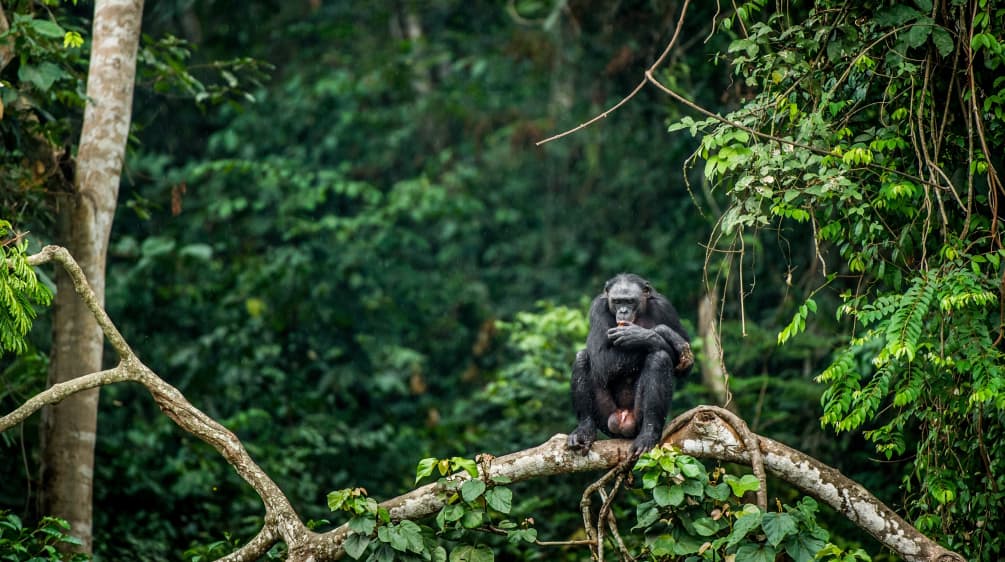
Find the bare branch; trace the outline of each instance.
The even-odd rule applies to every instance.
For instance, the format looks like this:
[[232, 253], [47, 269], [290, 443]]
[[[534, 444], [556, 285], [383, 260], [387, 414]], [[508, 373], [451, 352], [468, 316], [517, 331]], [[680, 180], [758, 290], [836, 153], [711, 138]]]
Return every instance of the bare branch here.
[[131, 372], [120, 365], [112, 369], [89, 374], [61, 383], [55, 384], [34, 396], [10, 413], [0, 418], [0, 433], [20, 423], [44, 406], [57, 403], [78, 392], [118, 382], [134, 380]]
[[[535, 143], [538, 146], [563, 137], [576, 132], [591, 125], [600, 120], [605, 118], [625, 104], [635, 96], [645, 85], [648, 79], [645, 76], [628, 95], [609, 109], [586, 122], [581, 124], [574, 128]], [[676, 42], [682, 28], [689, 4], [691, 0], [685, 0], [673, 35], [670, 41], [662, 53], [658, 58], [646, 71], [646, 75], [652, 72], [662, 64]]]
[[99, 303], [82, 270], [67, 250], [58, 246], [46, 246], [42, 251], [28, 258], [29, 264], [37, 266], [52, 261], [59, 263], [71, 278], [76, 292], [94, 316], [101, 329], [120, 357], [120, 364], [112, 369], [82, 376], [70, 381], [54, 385], [31, 399], [11, 413], [0, 418], [0, 432], [16, 424], [44, 405], [58, 402], [75, 393], [106, 384], [128, 381], [140, 383], [146, 387], [162, 411], [182, 429], [211, 445], [259, 495], [265, 506], [265, 524], [262, 531], [247, 545], [232, 555], [231, 560], [256, 560], [262, 549], [268, 550], [280, 536], [288, 544], [291, 555], [305, 548], [316, 534], [308, 530], [282, 491], [254, 461], [235, 434], [194, 406], [174, 387], [163, 380], [139, 360]]
[[[235, 434], [191, 404], [178, 390], [160, 378], [136, 357], [97, 302], [78, 265], [64, 248], [49, 246], [28, 259], [34, 265], [56, 260], [72, 276], [77, 292], [94, 313], [103, 331], [120, 353], [121, 361], [115, 368], [91, 374], [48, 388], [0, 420], [0, 432], [18, 424], [45, 404], [56, 403], [77, 392], [107, 384], [130, 381], [144, 385], [165, 414], [183, 429], [214, 447], [262, 499], [265, 509], [263, 528], [251, 541], [221, 560], [236, 562], [256, 560], [281, 539], [288, 546], [289, 560], [330, 560], [340, 558], [350, 532], [347, 524], [322, 534], [309, 531], [281, 490], [253, 460]], [[907, 561], [965, 562], [962, 557], [932, 542], [863, 488], [833, 468], [770, 439], [753, 434], [739, 417], [719, 407], [699, 407], [673, 419], [664, 432], [663, 443], [678, 447], [683, 453], [697, 457], [752, 464], [763, 485], [765, 470], [836, 509]], [[597, 482], [601, 486], [628, 466], [630, 440], [608, 440], [597, 443], [583, 456], [566, 447], [567, 436], [559, 433], [540, 446], [496, 458], [481, 456], [479, 479], [490, 480], [504, 476], [513, 482], [566, 473], [616, 469]], [[434, 482], [380, 504], [394, 520], [419, 519], [434, 514], [444, 506], [445, 486]], [[625, 555], [615, 521], [609, 518], [609, 505], [619, 484], [613, 491], [600, 494], [605, 504], [597, 521], [594, 545], [598, 549], [605, 523]], [[451, 478], [468, 479], [466, 472]]]

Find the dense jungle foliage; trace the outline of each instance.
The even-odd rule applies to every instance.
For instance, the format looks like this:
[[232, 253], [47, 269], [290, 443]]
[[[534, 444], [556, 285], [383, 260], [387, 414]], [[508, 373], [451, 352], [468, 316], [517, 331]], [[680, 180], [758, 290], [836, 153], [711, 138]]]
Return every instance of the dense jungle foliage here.
[[[325, 501], [332, 490], [362, 487], [378, 499], [411, 489], [419, 459], [506, 453], [537, 444], [575, 424], [568, 396], [569, 366], [586, 333], [586, 304], [614, 272], [637, 271], [670, 297], [695, 336], [699, 303], [710, 294], [720, 295], [722, 345], [733, 401], [752, 429], [840, 468], [936, 540], [973, 560], [996, 560], [1005, 549], [1005, 376], [1002, 372], [1001, 157], [1005, 139], [1005, 6], [993, 0], [697, 3], [688, 7], [683, 35], [655, 77], [667, 92], [650, 84], [621, 109], [591, 127], [538, 147], [535, 142], [600, 114], [627, 94], [668, 43], [683, 2], [532, 1], [147, 2], [130, 146], [111, 243], [106, 296], [108, 311], [141, 357], [198, 406], [233, 430], [303, 514], [321, 525], [345, 522]], [[102, 389], [94, 489], [96, 555], [103, 559], [173, 559], [213, 554], [251, 536], [260, 524], [262, 505], [212, 449], [175, 428], [139, 387]], [[4, 1], [17, 57], [1, 70], [0, 216], [29, 251], [48, 242], [79, 134], [92, 5]], [[22, 269], [1, 287], [40, 311], [25, 344], [17, 315], [0, 316], [4, 350], [0, 399], [4, 413], [44, 386], [49, 340], [45, 293], [23, 293]], [[573, 538], [581, 527], [578, 501], [589, 475], [512, 485], [512, 517], [532, 517], [540, 539]], [[38, 416], [0, 439], [0, 508], [32, 520]], [[825, 509], [815, 516], [841, 550], [889, 560], [873, 540]], [[581, 559], [586, 551], [548, 550], [501, 541], [490, 543], [498, 558]], [[679, 385], [671, 415], [716, 398], [695, 376]], [[771, 492], [801, 514], [816, 511], [794, 491], [772, 483]]]

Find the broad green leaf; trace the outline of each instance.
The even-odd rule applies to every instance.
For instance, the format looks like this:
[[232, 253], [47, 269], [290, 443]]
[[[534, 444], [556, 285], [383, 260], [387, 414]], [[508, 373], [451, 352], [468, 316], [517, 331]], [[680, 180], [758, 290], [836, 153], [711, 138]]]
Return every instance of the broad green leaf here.
[[696, 533], [701, 536], [706, 537], [712, 536], [718, 532], [720, 528], [720, 523], [710, 517], [706, 516], [695, 519], [692, 523]]
[[367, 536], [353, 533], [349, 535], [344, 544], [345, 551], [352, 559], [358, 559], [364, 552], [370, 543], [371, 539]]
[[479, 498], [486, 489], [485, 483], [477, 479], [472, 479], [463, 483], [461, 487], [461, 495], [465, 502], [472, 502]]
[[489, 489], [485, 496], [489, 507], [504, 514], [509, 514], [512, 507], [512, 492], [509, 488], [499, 487]]
[[438, 461], [436, 458], [424, 458], [417, 463], [415, 483], [418, 483], [423, 478], [431, 475], [436, 468]]
[[464, 516], [465, 511], [463, 506], [459, 504], [452, 504], [454, 505], [445, 506], [443, 509], [444, 517], [446, 521], [456, 521], [460, 519]]
[[481, 526], [483, 521], [483, 513], [480, 511], [466, 511], [461, 519], [461, 525], [467, 529], [473, 529]]
[[729, 485], [735, 497], [742, 497], [745, 493], [758, 490], [760, 487], [760, 482], [754, 475], [746, 474], [739, 478], [732, 475], [726, 475], [723, 479], [725, 483]]
[[746, 562], [774, 562], [776, 557], [776, 551], [771, 545], [754, 545], [750, 544], [741, 546], [736, 553], [736, 560]]
[[476, 547], [469, 545], [461, 545], [454, 549], [450, 554], [449, 562], [492, 562], [494, 559], [494, 554], [487, 546], [480, 546]]
[[944, 27], [937, 26], [932, 29], [932, 39], [938, 51], [940, 56], [945, 57], [952, 53], [955, 45], [952, 36]]
[[785, 541], [783, 545], [786, 552], [795, 562], [810, 562], [815, 560], [816, 555], [827, 545], [826, 541], [811, 535], [805, 532], [801, 532], [791, 537]]
[[720, 483], [714, 486], [708, 483], [705, 487], [705, 495], [715, 500], [722, 502], [728, 500], [731, 496], [731, 491], [728, 485], [724, 483]]
[[48, 91], [56, 80], [68, 75], [58, 66], [52, 63], [44, 62], [36, 66], [28, 64], [20, 66], [18, 72], [18, 76], [20, 80], [31, 83], [42, 92]]
[[637, 523], [634, 529], [642, 529], [650, 527], [653, 524], [659, 519], [659, 512], [654, 502], [648, 501], [639, 504], [636, 509]]
[[31, 26], [38, 34], [51, 38], [63, 38], [66, 31], [54, 22], [48, 20], [38, 19], [33, 19], [31, 22]]
[[742, 513], [738, 515], [733, 525], [732, 530], [728, 536], [727, 546], [731, 547], [741, 542], [746, 536], [750, 532], [754, 529], [760, 527], [762, 519], [762, 512], [754, 506], [749, 506], [753, 508], [749, 510], [745, 508]]
[[678, 485], [670, 486], [663, 485], [653, 489], [653, 497], [657, 504], [662, 507], [673, 506], [678, 506], [684, 501], [684, 491], [682, 487]]
[[349, 520], [348, 525], [349, 529], [358, 534], [368, 536], [373, 532], [376, 526], [376, 520], [371, 517], [356, 516]]
[[761, 526], [764, 531], [768, 541], [773, 546], [777, 546], [788, 536], [797, 532], [796, 520], [790, 515], [786, 513], [778, 513], [770, 512], [763, 515]]
[[697, 478], [705, 474], [704, 466], [696, 461], [686, 461], [686, 459], [690, 457], [683, 457], [678, 464], [683, 475], [689, 478]]
[[681, 485], [682, 491], [688, 495], [697, 497], [701, 497], [704, 492], [704, 486], [702, 482], [695, 480], [685, 480]]
[[423, 552], [422, 532], [420, 526], [412, 521], [405, 520], [398, 524], [398, 530], [400, 535], [406, 542], [406, 550], [419, 554]]
[[454, 467], [464, 470], [473, 479], [478, 479], [478, 471], [476, 463], [472, 460], [459, 457], [452, 457], [450, 460]]

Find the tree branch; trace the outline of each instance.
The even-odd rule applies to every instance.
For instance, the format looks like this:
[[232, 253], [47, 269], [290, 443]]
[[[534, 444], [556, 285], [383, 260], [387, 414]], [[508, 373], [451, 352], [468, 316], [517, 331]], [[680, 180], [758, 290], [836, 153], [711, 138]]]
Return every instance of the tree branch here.
[[[625, 104], [635, 96], [645, 85], [649, 78], [644, 76], [631, 92], [620, 101], [609, 109], [586, 122], [581, 124], [574, 128], [534, 143], [538, 146], [574, 133], [593, 124], [598, 121], [605, 118]], [[685, 0], [673, 35], [670, 41], [662, 53], [657, 59], [646, 71], [646, 75], [652, 72], [661, 65], [670, 52], [676, 42], [682, 28], [689, 4], [691, 0]]]
[[[145, 385], [163, 412], [179, 426], [214, 447], [261, 498], [265, 507], [264, 526], [251, 541], [220, 560], [240, 562], [258, 559], [281, 539], [288, 545], [289, 560], [330, 560], [340, 558], [350, 532], [347, 524], [322, 534], [309, 531], [279, 487], [254, 462], [236, 435], [187, 401], [181, 393], [140, 362], [97, 301], [80, 268], [64, 248], [49, 245], [28, 260], [33, 266], [52, 261], [60, 263], [71, 277], [75, 287], [120, 355], [120, 364], [112, 369], [90, 374], [54, 386], [33, 397], [12, 412], [0, 418], [0, 433], [19, 423], [46, 404], [56, 403], [75, 393], [106, 384], [129, 381]], [[663, 434], [663, 443], [678, 447], [683, 453], [697, 457], [752, 464], [762, 480], [765, 470], [836, 509], [907, 561], [964, 562], [963, 557], [932, 542], [862, 487], [833, 468], [777, 442], [750, 432], [743, 421], [725, 409], [705, 406], [694, 409], [672, 420]], [[496, 458], [482, 456], [480, 479], [508, 478], [513, 482], [572, 472], [611, 470], [629, 459], [630, 440], [608, 440], [595, 443], [589, 452], [583, 456], [566, 447], [567, 436], [559, 433], [540, 446]], [[393, 520], [418, 519], [432, 515], [443, 507], [446, 494], [442, 484], [435, 482], [379, 504], [388, 510]], [[468, 479], [465, 472], [451, 478]], [[600, 528], [604, 523], [603, 512], [597, 523]]]

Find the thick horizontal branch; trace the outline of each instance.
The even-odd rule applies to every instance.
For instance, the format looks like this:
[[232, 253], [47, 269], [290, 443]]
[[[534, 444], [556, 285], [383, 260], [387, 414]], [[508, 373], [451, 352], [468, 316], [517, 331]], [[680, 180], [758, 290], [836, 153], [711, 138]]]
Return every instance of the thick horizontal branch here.
[[[768, 472], [832, 507], [878, 539], [883, 544], [909, 562], [965, 562], [963, 557], [940, 546], [918, 531], [865, 489], [836, 470], [804, 454], [770, 439], [752, 434], [744, 439], [733, 426], [735, 415], [720, 408], [705, 406], [688, 411], [669, 423], [662, 443], [675, 446], [687, 455], [750, 465], [752, 456], [745, 445], [752, 437], [759, 442], [764, 466]], [[609, 440], [596, 442], [586, 456], [580, 456], [566, 448], [566, 435], [557, 434], [540, 446], [493, 459], [482, 477], [489, 478], [505, 477], [515, 481], [574, 472], [609, 470], [628, 457], [631, 440]], [[394, 520], [417, 519], [433, 515], [443, 507], [446, 496], [442, 484], [427, 485], [382, 503]], [[347, 524], [317, 537], [323, 558], [338, 558], [349, 532]], [[467, 479], [466, 473], [457, 478]]]
[[[0, 419], [0, 432], [14, 426], [47, 404], [54, 404], [77, 392], [107, 384], [130, 381], [145, 385], [162, 411], [182, 429], [213, 446], [262, 499], [265, 509], [263, 528], [249, 543], [222, 559], [231, 562], [257, 560], [281, 539], [287, 544], [289, 560], [327, 560], [341, 558], [349, 531], [346, 525], [323, 534], [309, 531], [281, 490], [253, 460], [235, 434], [191, 404], [177, 389], [160, 378], [137, 358], [96, 299], [81, 269], [65, 249], [50, 245], [28, 260], [33, 266], [56, 260], [72, 278], [77, 293], [87, 304], [121, 358], [120, 364], [112, 369], [86, 375], [46, 389]], [[669, 423], [662, 442], [679, 447], [684, 453], [697, 457], [752, 464], [757, 473], [762, 465], [768, 472], [835, 508], [907, 561], [963, 562], [963, 558], [929, 540], [867, 491], [835, 469], [775, 441], [753, 434], [735, 415], [716, 407], [699, 407], [680, 416]], [[483, 478], [507, 477], [513, 482], [572, 472], [608, 470], [624, 461], [629, 455], [630, 440], [608, 440], [595, 443], [585, 456], [566, 448], [566, 436], [559, 434], [537, 447], [495, 458], [485, 456], [480, 464]], [[444, 486], [435, 482], [382, 503], [394, 520], [417, 519], [433, 515], [444, 506]]]
[[[921, 533], [860, 485], [843, 475], [838, 470], [769, 438], [758, 436], [765, 469], [774, 476], [791, 484], [807, 494], [827, 504], [869, 533], [899, 556], [910, 562], [966, 562], [963, 557], [942, 547]], [[751, 456], [733, 428], [720, 417], [721, 409], [713, 407], [700, 407], [684, 414], [676, 419], [691, 418], [686, 424], [670, 424], [662, 442], [677, 446], [685, 453], [696, 457], [751, 464]]]

